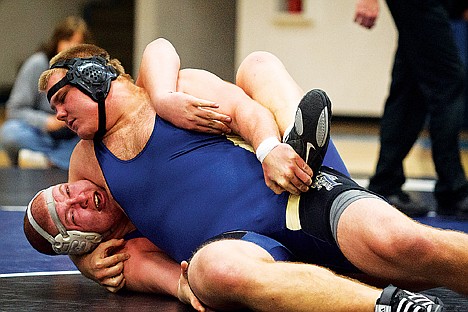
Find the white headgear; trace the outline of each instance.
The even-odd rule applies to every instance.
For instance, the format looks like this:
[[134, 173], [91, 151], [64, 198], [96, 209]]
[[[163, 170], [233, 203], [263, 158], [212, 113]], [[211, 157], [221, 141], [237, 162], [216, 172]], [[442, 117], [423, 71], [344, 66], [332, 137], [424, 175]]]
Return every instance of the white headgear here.
[[102, 239], [102, 235], [94, 232], [86, 232], [73, 230], [67, 231], [57, 215], [55, 203], [52, 193], [53, 186], [52, 186], [44, 190], [45, 197], [48, 210], [53, 221], [59, 232], [54, 238], [42, 228], [35, 220], [32, 215], [31, 206], [34, 199], [43, 191], [39, 191], [28, 204], [27, 211], [28, 220], [35, 230], [44, 238], [51, 243], [53, 250], [58, 254], [67, 254], [80, 255], [91, 251], [96, 248]]

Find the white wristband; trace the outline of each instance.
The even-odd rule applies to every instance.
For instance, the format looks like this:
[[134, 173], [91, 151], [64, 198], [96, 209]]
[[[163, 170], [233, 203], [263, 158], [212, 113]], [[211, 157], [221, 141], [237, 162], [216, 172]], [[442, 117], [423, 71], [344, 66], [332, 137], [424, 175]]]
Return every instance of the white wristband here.
[[256, 155], [258, 160], [262, 163], [265, 158], [274, 148], [280, 144], [280, 142], [277, 137], [270, 137], [261, 142], [256, 151]]

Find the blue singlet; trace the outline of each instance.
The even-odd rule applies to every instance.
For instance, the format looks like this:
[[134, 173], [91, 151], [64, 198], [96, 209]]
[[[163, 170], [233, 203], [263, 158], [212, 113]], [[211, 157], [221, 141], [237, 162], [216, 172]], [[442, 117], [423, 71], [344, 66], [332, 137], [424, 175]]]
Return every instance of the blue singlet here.
[[275, 195], [265, 184], [262, 167], [253, 153], [235, 145], [223, 136], [194, 132], [178, 128], [156, 116], [154, 130], [144, 149], [132, 160], [124, 161], [117, 158], [100, 142], [95, 142], [95, 153], [113, 197], [118, 202], [141, 233], [177, 261], [188, 259], [203, 242], [221, 233], [238, 230], [251, 231], [274, 238], [289, 237], [285, 240], [296, 240], [297, 236], [285, 228], [285, 213], [288, 194]]

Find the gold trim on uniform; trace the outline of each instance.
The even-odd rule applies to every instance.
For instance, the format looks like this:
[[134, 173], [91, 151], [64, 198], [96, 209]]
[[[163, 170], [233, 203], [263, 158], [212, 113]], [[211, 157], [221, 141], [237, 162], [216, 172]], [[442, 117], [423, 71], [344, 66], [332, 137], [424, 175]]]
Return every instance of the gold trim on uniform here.
[[[290, 230], [299, 230], [302, 228], [300, 223], [299, 214], [299, 207], [300, 195], [294, 195], [290, 194], [288, 200], [286, 211], [286, 227]], [[254, 152], [252, 147], [247, 143], [240, 136], [232, 135], [226, 135], [226, 138], [234, 143], [234, 145], [238, 146], [252, 152]]]

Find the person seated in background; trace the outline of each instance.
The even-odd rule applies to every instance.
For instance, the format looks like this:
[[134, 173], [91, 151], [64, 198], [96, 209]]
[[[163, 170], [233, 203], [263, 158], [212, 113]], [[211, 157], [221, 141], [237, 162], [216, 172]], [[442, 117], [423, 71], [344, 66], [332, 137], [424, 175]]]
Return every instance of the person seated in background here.
[[43, 153], [47, 158], [50, 165], [66, 170], [68, 169], [71, 154], [79, 139], [76, 134], [69, 130], [64, 122], [56, 119], [44, 93], [39, 93], [37, 85], [41, 73], [49, 68], [49, 60], [58, 53], [77, 44], [92, 42], [92, 36], [84, 20], [79, 17], [69, 16], [58, 23], [48, 41], [41, 46], [38, 51], [25, 60], [18, 73], [6, 106], [6, 120], [0, 129], [0, 148], [4, 148], [12, 166], [18, 166], [19, 150], [24, 149]]

